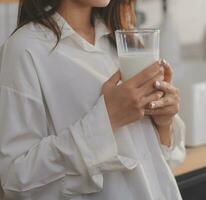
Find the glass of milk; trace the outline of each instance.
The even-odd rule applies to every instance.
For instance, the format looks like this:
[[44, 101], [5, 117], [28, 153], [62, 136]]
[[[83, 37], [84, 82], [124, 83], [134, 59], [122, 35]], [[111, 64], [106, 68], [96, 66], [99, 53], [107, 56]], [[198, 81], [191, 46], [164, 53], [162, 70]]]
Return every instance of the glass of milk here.
[[140, 72], [145, 68], [149, 66], [158, 60], [159, 60], [159, 48], [160, 30], [158, 29], [136, 29], [134, 30], [119, 30], [115, 31], [115, 34], [118, 54], [120, 61], [120, 69], [122, 77], [123, 82], [124, 81], [129, 79]]

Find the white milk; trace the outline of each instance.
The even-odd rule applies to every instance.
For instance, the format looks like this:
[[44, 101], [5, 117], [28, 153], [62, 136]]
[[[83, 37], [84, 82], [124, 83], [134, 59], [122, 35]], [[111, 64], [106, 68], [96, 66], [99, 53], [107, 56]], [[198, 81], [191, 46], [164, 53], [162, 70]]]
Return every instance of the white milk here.
[[122, 77], [122, 78], [124, 81], [129, 79], [140, 72], [145, 68], [149, 66], [158, 60], [159, 58], [158, 54], [152, 53], [132, 53], [118, 57], [120, 58], [120, 69]]

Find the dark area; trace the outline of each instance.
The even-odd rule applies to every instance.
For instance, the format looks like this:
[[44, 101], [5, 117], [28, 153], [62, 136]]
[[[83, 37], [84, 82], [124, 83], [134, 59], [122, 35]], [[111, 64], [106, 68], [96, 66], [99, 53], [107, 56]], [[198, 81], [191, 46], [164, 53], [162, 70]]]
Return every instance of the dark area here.
[[206, 168], [204, 168], [185, 174], [181, 175], [176, 177], [177, 182], [183, 198], [183, 200], [206, 200]]
[[163, 11], [166, 12], [167, 12], [167, 0], [163, 0], [163, 5], [162, 3], [163, 7]]

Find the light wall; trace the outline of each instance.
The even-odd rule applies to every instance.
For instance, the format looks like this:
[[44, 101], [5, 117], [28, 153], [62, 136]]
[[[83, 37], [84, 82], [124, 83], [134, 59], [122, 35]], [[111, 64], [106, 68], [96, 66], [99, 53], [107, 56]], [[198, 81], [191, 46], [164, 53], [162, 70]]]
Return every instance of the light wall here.
[[18, 7], [16, 3], [0, 3], [0, 45], [7, 39], [14, 29], [16, 25], [17, 17], [17, 15]]
[[[175, 46], [170, 42], [172, 41], [175, 43], [176, 47], [179, 46], [181, 51], [179, 56], [183, 59], [190, 60], [206, 60], [206, 0], [168, 0], [168, 11], [169, 15], [168, 15], [166, 23], [168, 24], [167, 33], [167, 40], [163, 42], [168, 48], [169, 50], [170, 46]], [[146, 14], [147, 20], [141, 27], [160, 27], [164, 24], [165, 16], [163, 16], [162, 7], [162, 0], [139, 0], [137, 5], [138, 9], [142, 11]]]
[[[206, 0], [168, 0], [168, 5], [169, 11], [171, 14], [173, 23], [175, 28], [179, 35], [181, 42], [183, 45], [193, 43], [198, 43], [203, 40], [204, 34], [206, 34]], [[138, 3], [138, 7], [146, 13], [147, 17], [147, 21], [144, 26], [159, 26], [162, 20], [163, 20], [162, 15], [161, 4], [162, 0], [139, 0]]]

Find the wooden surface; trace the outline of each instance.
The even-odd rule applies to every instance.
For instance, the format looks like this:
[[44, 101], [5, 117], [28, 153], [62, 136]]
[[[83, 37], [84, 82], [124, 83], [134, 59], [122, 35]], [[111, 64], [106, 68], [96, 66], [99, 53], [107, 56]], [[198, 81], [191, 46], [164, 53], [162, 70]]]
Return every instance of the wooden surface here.
[[17, 0], [0, 0], [0, 3], [17, 3], [19, 1]]
[[173, 172], [175, 176], [190, 172], [194, 170], [199, 169], [205, 167], [206, 167], [206, 145], [203, 145], [203, 146], [192, 148], [188, 148], [187, 151], [187, 155], [185, 160], [184, 163], [174, 170]]

